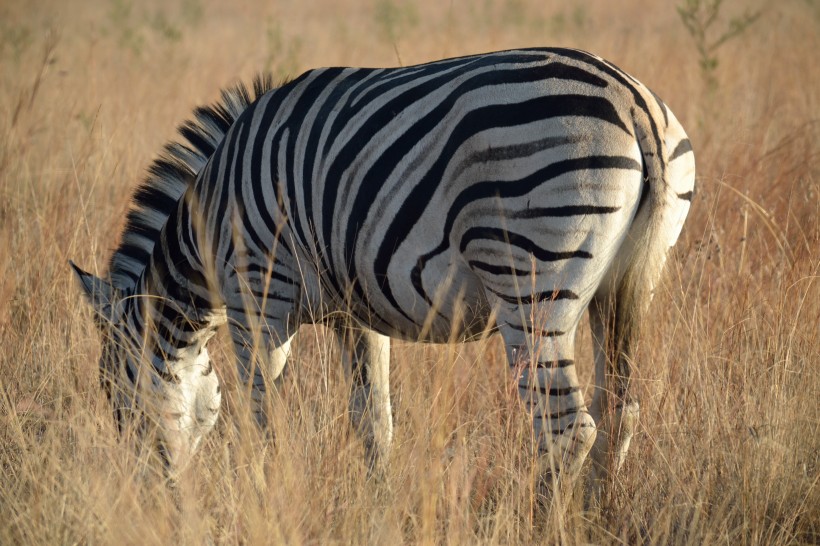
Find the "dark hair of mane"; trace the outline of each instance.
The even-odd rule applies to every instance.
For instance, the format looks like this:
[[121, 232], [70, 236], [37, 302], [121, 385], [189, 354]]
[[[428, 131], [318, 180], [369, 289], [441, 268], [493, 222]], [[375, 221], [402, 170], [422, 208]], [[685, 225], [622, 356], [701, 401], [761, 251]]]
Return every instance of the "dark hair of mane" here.
[[195, 182], [198, 174], [205, 165], [237, 118], [257, 99], [274, 88], [272, 77], [267, 74], [257, 76], [253, 83], [253, 96], [243, 83], [221, 91], [221, 99], [213, 105], [195, 108], [193, 119], [184, 122], [178, 130], [187, 143], [171, 142], [165, 145], [162, 152], [149, 168], [147, 178], [132, 194], [132, 203], [120, 241], [110, 260], [108, 277], [115, 287], [121, 290], [133, 287], [147, 265], [156, 242], [164, 225], [188, 187]]

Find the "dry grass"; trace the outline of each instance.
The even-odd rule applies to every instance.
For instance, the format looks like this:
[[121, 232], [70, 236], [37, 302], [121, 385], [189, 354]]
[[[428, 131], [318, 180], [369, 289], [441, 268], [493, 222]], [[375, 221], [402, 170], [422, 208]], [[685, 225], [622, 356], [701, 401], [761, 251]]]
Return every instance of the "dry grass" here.
[[[4, 2], [0, 7], [0, 509], [0, 543], [196, 543], [208, 537], [219, 543], [468, 543], [561, 542], [680, 544], [791, 544], [820, 542], [820, 334], [820, 187], [820, 12], [815, 2], [783, 2], [766, 10], [758, 24], [719, 51], [718, 90], [709, 92], [700, 77], [694, 49], [671, 3], [593, 1], [571, 8], [562, 3], [525, 0], [403, 3], [391, 0], [251, 3], [190, 0], [178, 3], [112, 0], [105, 2]], [[285, 387], [276, 402], [275, 443], [263, 443], [234, 401], [233, 366], [224, 342], [214, 350], [229, 396], [220, 423], [175, 493], [168, 490], [146, 461], [118, 442], [97, 379], [98, 339], [65, 261], [70, 257], [100, 273], [118, 236], [129, 192], [161, 145], [194, 105], [212, 100], [222, 86], [266, 68], [280, 74], [323, 65], [390, 65], [522, 45], [569, 45], [598, 52], [645, 81], [672, 106], [692, 138], [698, 160], [699, 186], [693, 210], [653, 309], [638, 360], [643, 422], [626, 467], [613, 485], [605, 512], [585, 513], [575, 497], [562, 521], [535, 508], [526, 424], [509, 397], [500, 341], [450, 347], [401, 344], [394, 349], [393, 380], [397, 431], [394, 457], [385, 484], [367, 484], [359, 445], [347, 425], [345, 385], [336, 358], [321, 330], [304, 330]], [[724, 5], [727, 15], [755, 6], [739, 0]], [[580, 356], [589, 357], [589, 333], [579, 335]]]

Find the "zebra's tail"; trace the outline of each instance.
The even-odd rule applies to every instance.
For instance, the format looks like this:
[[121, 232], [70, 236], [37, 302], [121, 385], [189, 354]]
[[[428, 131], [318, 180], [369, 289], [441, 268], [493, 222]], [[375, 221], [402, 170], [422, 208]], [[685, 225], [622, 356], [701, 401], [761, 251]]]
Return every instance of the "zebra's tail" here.
[[670, 208], [668, 198], [670, 185], [664, 129], [658, 122], [666, 118], [661, 101], [648, 100], [648, 113], [642, 109], [633, 112], [633, 122], [644, 163], [644, 182], [638, 211], [625, 241], [626, 251], [626, 263], [621, 262], [620, 273], [616, 278], [614, 289], [605, 305], [611, 335], [608, 344], [615, 377], [615, 397], [622, 403], [628, 403], [627, 394], [631, 363], [645, 313], [652, 298], [654, 288], [660, 279], [670, 243], [668, 233]]
[[[633, 112], [633, 124], [643, 158], [645, 179], [637, 212], [617, 258], [590, 307], [590, 319], [596, 344], [596, 391], [590, 411], [599, 429], [591, 454], [593, 462], [593, 479], [589, 481], [591, 499], [600, 499], [601, 489], [611, 471], [617, 471], [622, 465], [639, 420], [639, 402], [629, 386], [636, 340], [655, 288], [660, 278], [669, 248], [677, 239], [689, 208], [689, 203], [694, 191], [694, 159], [688, 138], [674, 116], [660, 101], [651, 96], [648, 102], [653, 109], [640, 109], [640, 117]], [[667, 155], [667, 142], [675, 147], [671, 156]]]

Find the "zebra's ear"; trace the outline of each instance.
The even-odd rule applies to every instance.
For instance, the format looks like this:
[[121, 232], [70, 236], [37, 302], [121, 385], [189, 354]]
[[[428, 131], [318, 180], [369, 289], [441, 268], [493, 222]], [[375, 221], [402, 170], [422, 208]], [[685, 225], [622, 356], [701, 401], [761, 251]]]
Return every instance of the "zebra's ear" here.
[[69, 260], [70, 265], [74, 271], [81, 285], [83, 292], [87, 299], [91, 304], [95, 312], [95, 319], [101, 322], [110, 321], [112, 317], [112, 308], [114, 296], [114, 287], [108, 282], [80, 269], [73, 261]]

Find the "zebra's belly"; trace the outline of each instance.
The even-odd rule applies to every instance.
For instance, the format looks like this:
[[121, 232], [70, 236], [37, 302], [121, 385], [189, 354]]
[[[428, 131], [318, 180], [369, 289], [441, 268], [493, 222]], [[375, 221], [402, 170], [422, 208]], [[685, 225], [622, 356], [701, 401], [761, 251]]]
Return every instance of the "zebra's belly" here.
[[380, 298], [372, 298], [368, 306], [360, 306], [354, 311], [360, 321], [382, 334], [411, 341], [423, 341], [437, 343], [474, 340], [496, 329], [491, 308], [480, 280], [466, 265], [454, 266], [450, 263], [434, 264], [425, 271], [425, 278], [429, 275], [439, 280], [435, 292], [431, 293], [429, 303], [416, 291], [409, 276], [391, 276], [391, 288], [393, 293], [402, 294], [401, 305], [397, 308]]

